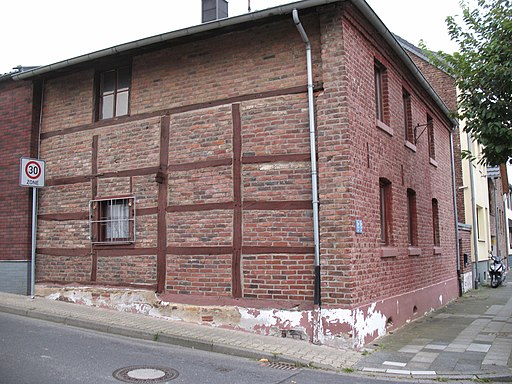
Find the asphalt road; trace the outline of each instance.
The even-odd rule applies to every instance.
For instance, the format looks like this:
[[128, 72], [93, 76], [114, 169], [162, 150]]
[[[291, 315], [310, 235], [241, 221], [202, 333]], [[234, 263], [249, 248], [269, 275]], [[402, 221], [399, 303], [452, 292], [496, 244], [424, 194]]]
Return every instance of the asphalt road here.
[[125, 374], [125, 378], [139, 378], [138, 383], [156, 383], [153, 379], [160, 377], [164, 368], [170, 368], [179, 373], [177, 377], [168, 381], [169, 384], [188, 383], [224, 383], [273, 383], [304, 384], [317, 383], [334, 384], [349, 383], [353, 384], [373, 382], [389, 384], [389, 381], [375, 380], [362, 376], [331, 373], [317, 370], [301, 369], [287, 370], [264, 366], [260, 362], [207, 352], [108, 335], [33, 319], [0, 313], [0, 384], [83, 384], [123, 383], [112, 375], [117, 369], [138, 366]]

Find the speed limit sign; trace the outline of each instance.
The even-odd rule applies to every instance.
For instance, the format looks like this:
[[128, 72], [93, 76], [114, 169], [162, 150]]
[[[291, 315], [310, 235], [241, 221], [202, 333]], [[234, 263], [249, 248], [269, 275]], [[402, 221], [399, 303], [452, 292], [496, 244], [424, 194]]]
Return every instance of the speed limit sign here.
[[27, 158], [20, 158], [20, 185], [28, 187], [44, 187], [45, 179], [45, 162], [42, 160]]

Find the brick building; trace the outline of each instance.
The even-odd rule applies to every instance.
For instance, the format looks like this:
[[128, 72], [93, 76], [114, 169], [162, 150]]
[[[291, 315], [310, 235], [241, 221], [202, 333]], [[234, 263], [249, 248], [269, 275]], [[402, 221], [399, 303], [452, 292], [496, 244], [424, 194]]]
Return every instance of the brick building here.
[[[482, 151], [480, 143], [472, 140], [468, 147], [469, 134], [464, 131], [464, 121], [454, 133], [454, 155], [458, 225], [459, 229], [458, 234], [460, 260], [459, 264], [462, 290], [466, 291], [488, 280], [488, 261], [489, 253], [507, 255], [507, 227], [505, 215], [505, 206], [502, 201], [508, 190], [507, 173], [507, 169], [504, 165], [500, 167], [487, 167], [476, 162], [481, 158]], [[457, 90], [454, 78], [430, 62], [421, 49], [399, 37], [395, 36], [422, 73], [451, 111], [457, 111]], [[462, 158], [461, 154], [462, 150], [470, 150], [477, 160], [472, 162]], [[471, 232], [473, 227], [478, 227], [475, 233]], [[494, 202], [499, 198], [498, 205]]]
[[17, 82], [13, 81], [10, 74], [0, 76], [0, 141], [1, 145], [0, 158], [0, 274], [0, 291], [22, 294], [28, 294], [29, 288], [31, 250], [31, 226], [32, 200], [30, 188], [19, 187], [19, 179], [20, 157], [37, 157], [38, 126], [39, 106], [37, 102], [38, 96], [37, 87], [30, 82]]
[[[458, 240], [459, 262], [458, 266], [461, 290], [465, 292], [473, 288], [473, 270], [472, 263], [475, 258], [472, 252], [472, 221], [466, 219], [466, 206], [470, 211], [471, 201], [471, 188], [465, 187], [469, 182], [464, 183], [463, 166], [461, 154], [461, 140], [467, 141], [467, 134], [461, 129], [454, 129], [453, 134], [454, 160], [456, 185], [457, 218], [458, 222]], [[419, 48], [400, 37], [395, 35], [396, 39], [404, 49], [427, 80], [431, 85], [450, 111], [457, 111], [457, 91], [455, 79], [450, 75], [431, 63], [430, 59], [425, 55], [423, 51]], [[467, 168], [470, 165], [467, 161], [463, 163]]]
[[[295, 335], [331, 344], [350, 343], [356, 347], [454, 299], [458, 295], [450, 140], [452, 125], [444, 105], [385, 26], [364, 1], [310, 0], [218, 21], [137, 41], [44, 67], [14, 77], [19, 81], [44, 81], [40, 142], [41, 158], [46, 161], [47, 185], [40, 193], [36, 282], [40, 293], [102, 305], [113, 305], [114, 295], [123, 308], [270, 334]], [[308, 88], [306, 48], [299, 26], [303, 27], [311, 45], [312, 81]], [[315, 183], [319, 198], [317, 241], [315, 234]], [[291, 15], [296, 7], [302, 24], [296, 26]], [[157, 292], [152, 307], [147, 303], [148, 292]], [[309, 142], [314, 125], [317, 140]]]

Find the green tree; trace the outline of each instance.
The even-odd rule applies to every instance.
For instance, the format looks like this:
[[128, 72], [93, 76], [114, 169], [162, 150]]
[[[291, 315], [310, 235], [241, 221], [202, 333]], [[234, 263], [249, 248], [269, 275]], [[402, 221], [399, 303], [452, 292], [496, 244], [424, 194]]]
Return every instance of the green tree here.
[[488, 165], [498, 165], [507, 162], [512, 155], [512, 9], [510, 0], [478, 0], [476, 7], [472, 8], [466, 0], [461, 0], [460, 5], [462, 12], [461, 18], [463, 23], [459, 24], [455, 17], [447, 17], [448, 32], [452, 40], [458, 44], [460, 51], [450, 54], [441, 51], [430, 56], [435, 63], [454, 76], [459, 90], [457, 118], [466, 120], [466, 130], [484, 146], [482, 162]]

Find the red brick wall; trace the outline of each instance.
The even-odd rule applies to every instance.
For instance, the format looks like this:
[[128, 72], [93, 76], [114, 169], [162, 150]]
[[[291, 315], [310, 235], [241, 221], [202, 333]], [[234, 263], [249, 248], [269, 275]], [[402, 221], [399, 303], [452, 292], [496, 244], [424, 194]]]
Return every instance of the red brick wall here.
[[[45, 264], [38, 271], [38, 281], [93, 282], [100, 284], [162, 285], [172, 294], [282, 300], [312, 303], [314, 266], [305, 53], [304, 44], [290, 19], [285, 20], [144, 54], [133, 58], [130, 116], [103, 122], [92, 121], [93, 72], [88, 70], [51, 79], [45, 94], [42, 146], [43, 157], [47, 160], [51, 187], [44, 189], [41, 200], [40, 253]], [[397, 295], [444, 281], [455, 273], [455, 254], [448, 121], [378, 35], [350, 8], [343, 14], [341, 8], [325, 7], [317, 13], [301, 16], [313, 46], [315, 81], [324, 86], [316, 91], [322, 275], [322, 300], [328, 306], [352, 306]], [[95, 247], [88, 241], [88, 202], [96, 196], [136, 195], [138, 208], [135, 245], [126, 247]], [[436, 162], [429, 161], [426, 135], [413, 150], [404, 145], [402, 85], [412, 94], [412, 124], [425, 124], [427, 112], [434, 118]], [[393, 184], [393, 257], [381, 258], [378, 178], [387, 177]], [[373, 84], [373, 64], [376, 57], [387, 69], [389, 132], [376, 127]], [[406, 188], [414, 189], [417, 195], [419, 255], [409, 256], [407, 243]], [[431, 205], [432, 197], [439, 201], [442, 250], [434, 255]], [[355, 235], [355, 219], [363, 220], [363, 234]]]
[[[443, 71], [423, 59], [419, 57], [409, 50], [405, 50], [437, 93], [449, 109], [451, 111], [456, 111], [457, 107], [457, 97], [455, 79]], [[461, 137], [458, 129], [455, 128], [453, 142], [455, 159], [455, 173], [457, 190], [456, 194], [458, 222], [465, 223], [465, 218], [464, 189], [458, 187], [463, 187], [462, 170], [461, 145]]]
[[[348, 8], [342, 21], [342, 30], [338, 28], [340, 20], [329, 14], [322, 22], [322, 35], [325, 39], [322, 54], [325, 92], [318, 98], [321, 223], [323, 277], [322, 293], [323, 302], [330, 305], [366, 303], [407, 292], [452, 278], [456, 270], [453, 209], [449, 139], [449, 123], [400, 61], [356, 12]], [[427, 112], [434, 118], [436, 161], [433, 166], [429, 160], [427, 136], [423, 135], [413, 150], [406, 146], [403, 120], [402, 87], [406, 87], [412, 95], [412, 124], [426, 124]], [[391, 248], [385, 251], [393, 257], [382, 257], [380, 243], [379, 180], [382, 176], [392, 182], [392, 231]], [[386, 67], [389, 104], [389, 126], [386, 131], [377, 127], [375, 118], [373, 76], [375, 58]], [[409, 255], [407, 235], [407, 188], [413, 189], [417, 193], [418, 229], [419, 255]], [[436, 198], [439, 202], [441, 234], [441, 254], [434, 254], [431, 199]], [[363, 234], [355, 234], [355, 219], [363, 220]]]
[[31, 83], [23, 82], [15, 82], [11, 80], [2, 80], [0, 84], [0, 141], [1, 145], [0, 158], [0, 260], [29, 260], [31, 251], [31, 210], [32, 205], [31, 188], [19, 187], [19, 166], [21, 157], [32, 157], [36, 155], [37, 130], [33, 126], [34, 119], [33, 100], [33, 87]]

